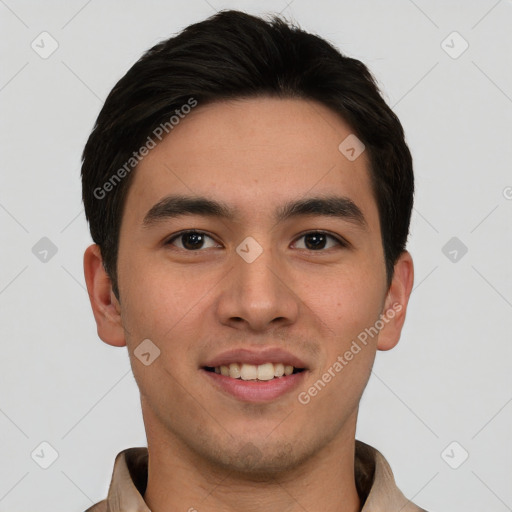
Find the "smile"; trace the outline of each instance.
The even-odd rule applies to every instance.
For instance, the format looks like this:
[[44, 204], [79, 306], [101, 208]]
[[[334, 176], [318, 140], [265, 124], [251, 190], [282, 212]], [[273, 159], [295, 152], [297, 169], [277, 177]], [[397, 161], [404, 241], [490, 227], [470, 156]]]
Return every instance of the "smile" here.
[[282, 363], [275, 363], [270, 362], [258, 365], [244, 363], [232, 363], [228, 365], [224, 365], [213, 367], [205, 367], [204, 370], [222, 375], [229, 378], [247, 381], [267, 381], [302, 372], [304, 368], [296, 368], [291, 365], [286, 365]]

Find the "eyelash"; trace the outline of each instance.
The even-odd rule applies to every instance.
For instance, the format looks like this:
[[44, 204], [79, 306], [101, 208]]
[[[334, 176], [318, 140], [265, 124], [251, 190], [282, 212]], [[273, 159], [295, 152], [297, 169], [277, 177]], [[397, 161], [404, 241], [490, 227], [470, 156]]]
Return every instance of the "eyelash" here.
[[[313, 234], [320, 234], [325, 235], [330, 238], [336, 241], [341, 248], [346, 248], [350, 245], [343, 238], [334, 235], [328, 232], [320, 230], [311, 230], [313, 231], [308, 231], [301, 234], [296, 238], [296, 241], [308, 235]], [[183, 236], [189, 234], [200, 234], [212, 239], [212, 240], [216, 240], [207, 233], [203, 231], [197, 230], [186, 230], [175, 234], [164, 243], [164, 245], [172, 245], [172, 241], [173, 242]], [[305, 249], [309, 252], [324, 252], [328, 250], [328, 249], [311, 250]], [[201, 252], [202, 249], [192, 250], [177, 248], [188, 252]]]

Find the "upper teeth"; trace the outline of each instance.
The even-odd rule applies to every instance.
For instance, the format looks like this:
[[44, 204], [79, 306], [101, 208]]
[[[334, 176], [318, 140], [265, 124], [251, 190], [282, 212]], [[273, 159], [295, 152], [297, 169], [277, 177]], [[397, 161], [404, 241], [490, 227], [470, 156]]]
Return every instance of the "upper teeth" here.
[[224, 376], [228, 376], [232, 378], [240, 378], [243, 380], [270, 380], [276, 377], [281, 377], [284, 375], [292, 375], [294, 368], [292, 365], [285, 365], [281, 363], [267, 363], [259, 365], [233, 363], [228, 366], [224, 365], [215, 368], [215, 373], [219, 373]]

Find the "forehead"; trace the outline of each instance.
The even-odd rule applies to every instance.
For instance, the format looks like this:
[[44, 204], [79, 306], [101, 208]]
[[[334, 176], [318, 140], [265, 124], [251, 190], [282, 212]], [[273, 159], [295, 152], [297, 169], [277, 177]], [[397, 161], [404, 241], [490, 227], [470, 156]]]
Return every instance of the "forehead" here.
[[224, 101], [196, 107], [176, 125], [172, 130], [138, 165], [127, 198], [130, 207], [125, 209], [127, 222], [140, 223], [149, 209], [168, 194], [210, 197], [232, 205], [240, 220], [260, 218], [292, 199], [337, 193], [353, 200], [370, 220], [376, 213], [368, 170], [368, 158], [364, 151], [355, 159], [349, 159], [338, 147], [349, 137], [354, 137], [351, 127], [337, 114], [320, 103], [298, 99], [282, 99], [265, 97]]

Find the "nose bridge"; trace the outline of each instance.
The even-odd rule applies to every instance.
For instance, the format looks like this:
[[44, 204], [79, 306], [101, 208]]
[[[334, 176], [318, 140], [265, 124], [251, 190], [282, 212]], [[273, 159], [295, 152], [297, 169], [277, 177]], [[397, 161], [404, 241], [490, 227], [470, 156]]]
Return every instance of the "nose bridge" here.
[[249, 261], [240, 256], [240, 261], [236, 261], [236, 271], [240, 284], [244, 289], [245, 295], [255, 303], [267, 301], [278, 294], [282, 279], [279, 275], [279, 264], [276, 262], [275, 251], [268, 247], [252, 261]]
[[279, 260], [277, 252], [268, 244], [261, 246], [253, 239], [247, 239], [238, 246], [233, 258], [234, 267], [229, 274], [228, 280], [221, 296], [218, 311], [223, 323], [229, 322], [238, 324], [242, 321], [253, 329], [262, 330], [274, 325], [278, 320], [282, 323], [295, 322], [298, 311], [298, 304], [294, 295], [286, 284], [286, 277], [284, 267]]

